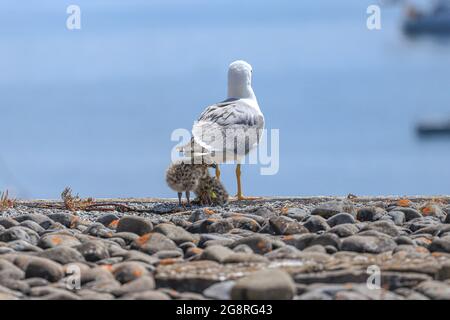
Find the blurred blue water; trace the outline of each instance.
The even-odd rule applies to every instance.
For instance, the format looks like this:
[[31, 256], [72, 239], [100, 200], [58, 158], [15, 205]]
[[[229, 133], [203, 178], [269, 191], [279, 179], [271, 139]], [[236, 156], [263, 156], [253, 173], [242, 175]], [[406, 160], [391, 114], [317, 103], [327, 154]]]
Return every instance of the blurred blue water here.
[[[226, 0], [166, 1], [129, 0], [125, 1], [29, 1], [3, 0], [0, 4], [0, 189], [12, 189], [19, 197], [56, 198], [65, 186], [70, 186], [81, 195], [99, 197], [130, 196], [175, 196], [164, 183], [164, 171], [170, 160], [170, 152], [173, 146], [170, 135], [174, 128], [189, 128], [204, 107], [226, 97], [226, 66], [235, 59], [245, 59], [254, 66], [254, 89], [266, 118], [267, 128], [280, 128], [280, 172], [273, 176], [260, 176], [258, 166], [244, 166], [244, 191], [250, 195], [399, 194], [448, 194], [450, 189], [450, 139], [419, 140], [414, 131], [415, 122], [428, 115], [450, 115], [450, 96], [448, 86], [450, 71], [450, 42], [427, 38], [411, 40], [400, 33], [400, 11], [393, 8], [382, 8], [382, 31], [368, 31], [366, 27], [366, 8], [373, 1], [359, 0], [273, 1], [247, 0], [232, 5]], [[70, 31], [65, 28], [66, 6], [74, 3], [80, 5], [82, 12], [82, 30]], [[231, 193], [235, 193], [234, 168], [226, 165], [222, 170], [225, 183]]]

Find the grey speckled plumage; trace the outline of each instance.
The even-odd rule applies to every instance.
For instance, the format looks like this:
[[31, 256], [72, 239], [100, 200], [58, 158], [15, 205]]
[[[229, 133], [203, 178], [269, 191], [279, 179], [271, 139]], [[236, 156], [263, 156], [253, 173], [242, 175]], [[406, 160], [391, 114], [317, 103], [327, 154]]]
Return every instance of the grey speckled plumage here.
[[182, 192], [186, 192], [187, 203], [190, 204], [189, 195], [190, 191], [194, 191], [197, 187], [198, 184], [201, 177], [208, 173], [206, 165], [200, 164], [176, 163], [170, 165], [166, 172], [166, 181], [169, 187], [174, 191], [178, 192], [179, 203], [181, 206], [181, 200]]
[[198, 201], [203, 205], [225, 205], [228, 201], [229, 195], [222, 183], [217, 179], [208, 174], [199, 179], [199, 183], [194, 191], [198, 198]]

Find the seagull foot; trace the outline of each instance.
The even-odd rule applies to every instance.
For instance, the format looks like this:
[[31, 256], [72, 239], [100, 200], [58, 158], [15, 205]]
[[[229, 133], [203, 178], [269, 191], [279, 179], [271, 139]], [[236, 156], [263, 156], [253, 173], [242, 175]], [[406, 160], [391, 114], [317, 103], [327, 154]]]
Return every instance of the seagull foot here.
[[263, 199], [260, 197], [255, 197], [239, 195], [236, 195], [236, 199], [239, 201], [244, 201], [246, 200], [251, 201]]

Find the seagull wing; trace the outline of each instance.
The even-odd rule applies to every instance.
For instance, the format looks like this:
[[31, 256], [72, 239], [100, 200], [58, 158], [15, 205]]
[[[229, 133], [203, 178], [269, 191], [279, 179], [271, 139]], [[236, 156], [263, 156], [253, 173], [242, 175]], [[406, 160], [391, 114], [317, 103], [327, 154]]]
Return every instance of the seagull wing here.
[[241, 99], [233, 99], [209, 106], [203, 111], [198, 120], [194, 123], [192, 131], [195, 143], [206, 149], [209, 152], [222, 152], [234, 150], [240, 147], [240, 145], [244, 148], [246, 153], [259, 142], [264, 126], [264, 118], [260, 111], [250, 105], [245, 101]]

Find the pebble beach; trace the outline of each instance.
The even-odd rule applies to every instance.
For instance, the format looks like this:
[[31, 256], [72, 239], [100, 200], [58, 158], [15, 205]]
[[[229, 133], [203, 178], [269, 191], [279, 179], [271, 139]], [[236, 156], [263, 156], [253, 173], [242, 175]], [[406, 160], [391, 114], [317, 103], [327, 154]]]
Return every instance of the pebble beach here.
[[349, 197], [264, 198], [254, 201], [232, 201], [225, 206], [209, 207], [179, 207], [175, 199], [120, 199], [94, 200], [84, 208], [67, 208], [62, 201], [17, 201], [12, 207], [0, 209], [0, 299], [107, 300], [111, 299], [176, 300], [232, 299], [335, 300], [418, 300], [450, 299], [450, 197]]

